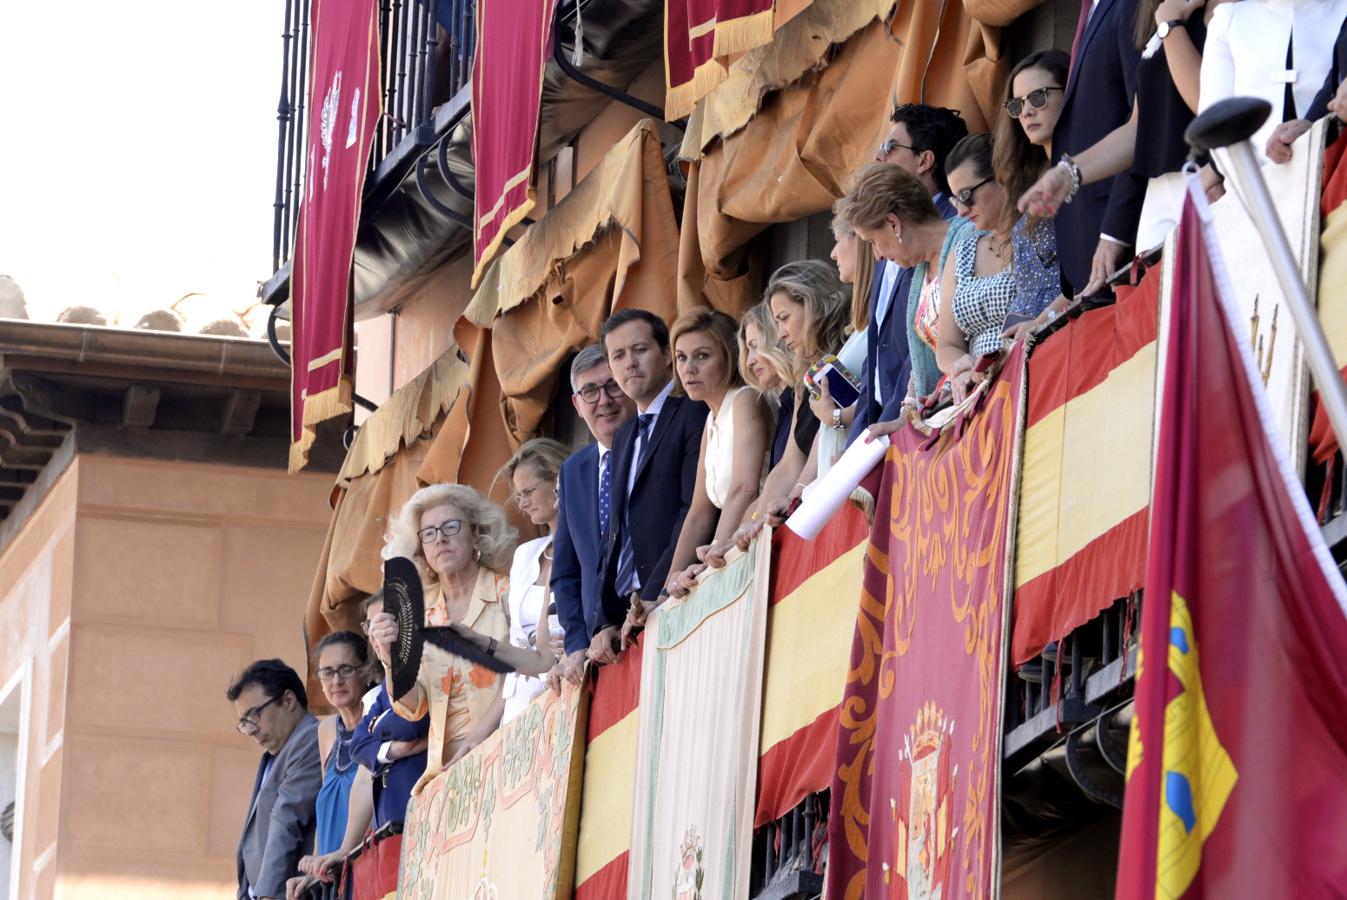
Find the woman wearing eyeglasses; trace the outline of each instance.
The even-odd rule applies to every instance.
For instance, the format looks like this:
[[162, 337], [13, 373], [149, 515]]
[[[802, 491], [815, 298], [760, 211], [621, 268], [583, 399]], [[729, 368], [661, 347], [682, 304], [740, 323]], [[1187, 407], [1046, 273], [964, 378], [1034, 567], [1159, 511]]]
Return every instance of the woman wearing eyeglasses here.
[[[1213, 10], [1225, 0], [1142, 0], [1138, 4], [1133, 41], [1143, 51], [1136, 69], [1136, 93], [1130, 120], [1075, 157], [1064, 157], [1028, 186], [1016, 189], [1018, 208], [1036, 216], [1054, 215], [1084, 187], [1112, 177], [1124, 178], [1129, 196], [1145, 195], [1138, 216], [1125, 217], [1110, 207], [1103, 224], [1105, 233], [1144, 252], [1160, 245], [1177, 224], [1186, 193], [1182, 171], [1189, 152], [1183, 135], [1198, 106], [1202, 57], [1207, 29]], [[1123, 245], [1101, 238], [1101, 247], [1092, 266], [1090, 283], [1079, 293], [1086, 296], [1101, 287], [1120, 259], [1108, 252]], [[1207, 166], [1203, 171], [1203, 181], [1213, 188], [1220, 178]], [[1117, 203], [1119, 211], [1137, 206], [1130, 203]]]
[[1044, 321], [1066, 307], [1058, 259], [1055, 220], [1050, 216], [1022, 215], [1015, 202], [1042, 173], [1050, 162], [1052, 137], [1063, 107], [1070, 57], [1058, 49], [1031, 53], [1012, 69], [1003, 103], [1005, 115], [996, 122], [991, 168], [1004, 191], [1002, 203], [1006, 206], [998, 226], [1010, 228], [1012, 265], [1016, 289], [1009, 311], [1008, 334], [1015, 338], [1033, 322]]
[[954, 204], [964, 218], [970, 221], [977, 231], [960, 240], [946, 260], [939, 287], [935, 355], [939, 369], [947, 378], [953, 402], [960, 404], [982, 377], [982, 358], [1002, 352], [1006, 343], [1003, 335], [1006, 319], [1017, 291], [1013, 260], [1013, 219], [1007, 214], [1006, 191], [993, 175], [991, 134], [973, 134], [958, 142], [947, 157], [947, 175]]
[[[513, 487], [512, 500], [532, 524], [546, 530], [543, 536], [520, 544], [514, 553], [508, 598], [511, 644], [534, 653], [539, 649], [539, 642], [545, 636], [553, 653], [559, 655], [564, 636], [551, 600], [550, 582], [552, 558], [552, 539], [558, 516], [557, 480], [561, 465], [569, 454], [565, 446], [553, 439], [539, 438], [524, 443], [500, 471]], [[506, 675], [504, 690], [505, 703], [502, 724], [508, 722], [526, 709], [529, 703], [547, 687], [543, 679], [516, 672]]]
[[[330, 866], [339, 865], [347, 845], [348, 830], [354, 837], [349, 847], [354, 847], [367, 826], [372, 807], [370, 774], [357, 764], [352, 752], [352, 745], [364, 712], [363, 699], [372, 682], [367, 644], [363, 637], [349, 631], [336, 631], [319, 640], [314, 657], [316, 672], [323, 694], [337, 714], [320, 719], [318, 735], [323, 781], [316, 799], [315, 820], [315, 854], [300, 859], [299, 868], [304, 875], [287, 886], [287, 891], [299, 892], [320, 878]], [[355, 827], [348, 828], [349, 821], [356, 821]]]
[[[454, 628], [488, 653], [499, 656], [524, 674], [541, 675], [554, 663], [549, 640], [541, 634], [538, 654], [510, 645], [508, 569], [512, 564], [517, 532], [509, 526], [503, 511], [469, 486], [443, 483], [417, 490], [390, 524], [383, 557], [407, 557], [419, 568], [425, 587], [425, 625]], [[504, 709], [504, 679], [495, 672], [426, 643], [416, 685], [403, 696], [394, 698], [394, 712], [412, 722], [429, 713], [427, 769], [412, 792], [416, 795], [425, 783], [482, 742], [499, 725]], [[371, 620], [370, 636], [381, 648], [380, 657], [386, 660], [398, 633], [394, 615], [384, 611]]]

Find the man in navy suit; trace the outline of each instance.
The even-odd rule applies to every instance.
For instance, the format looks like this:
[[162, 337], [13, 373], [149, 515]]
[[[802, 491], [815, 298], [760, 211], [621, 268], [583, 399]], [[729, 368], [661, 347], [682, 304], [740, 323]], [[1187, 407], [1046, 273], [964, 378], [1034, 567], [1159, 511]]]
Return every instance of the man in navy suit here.
[[601, 576], [602, 538], [611, 514], [613, 476], [611, 447], [618, 431], [635, 413], [635, 404], [614, 381], [602, 344], [592, 344], [576, 355], [571, 366], [572, 404], [596, 441], [571, 455], [560, 467], [558, 496], [559, 512], [553, 546], [551, 586], [560, 621], [565, 631], [565, 657], [559, 661], [556, 674], [579, 685], [585, 660], [593, 635], [603, 627]]
[[[1075, 155], [1092, 146], [1130, 118], [1135, 92], [1135, 71], [1141, 55], [1133, 42], [1138, 0], [1096, 0], [1082, 8], [1083, 28], [1075, 47], [1061, 112], [1054, 130], [1052, 148], [1055, 161], [1063, 155]], [[1071, 203], [1064, 205], [1056, 217], [1057, 248], [1063, 277], [1077, 296], [1092, 293], [1104, 286], [1106, 277], [1122, 265], [1134, 240], [1144, 192], [1136, 190], [1136, 178], [1111, 178], [1089, 185], [1082, 185]]]
[[[352, 738], [351, 750], [354, 759], [371, 772], [374, 807], [372, 829], [377, 831], [390, 821], [404, 822], [411, 790], [425, 770], [429, 715], [413, 722], [396, 715], [392, 710], [385, 685], [381, 684], [373, 704], [367, 709]], [[365, 600], [365, 626], [367, 631], [369, 619], [383, 611], [382, 591]], [[376, 653], [382, 646], [375, 642]]]
[[637, 416], [618, 431], [614, 444], [613, 512], [607, 529], [602, 565], [605, 627], [593, 635], [589, 658], [600, 664], [616, 660], [616, 631], [631, 612], [637, 621], [666, 594], [664, 588], [679, 533], [693, 498], [702, 435], [707, 415], [706, 404], [673, 395], [672, 365], [667, 326], [658, 316], [643, 310], [626, 309], [612, 315], [599, 331], [615, 380], [636, 405]]
[[[876, 260], [871, 287], [867, 333], [867, 356], [861, 379], [861, 391], [848, 435], [848, 442], [854, 441], [870, 423], [897, 419], [908, 387], [911, 365], [907, 335], [907, 303], [912, 271], [887, 261]], [[956, 213], [949, 199], [944, 160], [955, 144], [967, 134], [967, 127], [957, 111], [923, 104], [905, 104], [895, 107], [891, 115], [892, 126], [875, 155], [876, 161], [897, 165], [917, 177], [928, 190], [941, 216], [952, 218]]]

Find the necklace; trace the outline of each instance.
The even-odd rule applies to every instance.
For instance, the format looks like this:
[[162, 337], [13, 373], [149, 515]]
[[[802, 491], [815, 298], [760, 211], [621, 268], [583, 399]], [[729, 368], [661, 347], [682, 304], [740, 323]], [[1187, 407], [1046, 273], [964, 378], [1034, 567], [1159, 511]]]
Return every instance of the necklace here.
[[553, 559], [554, 555], [554, 550], [553, 546], [550, 542], [542, 551], [542, 558], [550, 563]]
[[336, 719], [336, 736], [334, 744], [330, 751], [329, 764], [339, 773], [344, 773], [349, 770], [354, 763], [352, 752], [352, 745], [354, 734], [354, 729], [347, 729], [339, 713]]

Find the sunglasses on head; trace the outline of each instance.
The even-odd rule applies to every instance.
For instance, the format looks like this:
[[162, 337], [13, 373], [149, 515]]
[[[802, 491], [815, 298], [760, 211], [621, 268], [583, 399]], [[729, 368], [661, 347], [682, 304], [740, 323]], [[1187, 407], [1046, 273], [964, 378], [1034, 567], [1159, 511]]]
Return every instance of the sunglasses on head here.
[[1046, 106], [1048, 99], [1048, 94], [1053, 91], [1062, 91], [1063, 87], [1042, 87], [1031, 91], [1023, 97], [1012, 97], [1006, 100], [1003, 105], [1010, 118], [1018, 119], [1023, 114], [1026, 103], [1033, 109], [1042, 109]]

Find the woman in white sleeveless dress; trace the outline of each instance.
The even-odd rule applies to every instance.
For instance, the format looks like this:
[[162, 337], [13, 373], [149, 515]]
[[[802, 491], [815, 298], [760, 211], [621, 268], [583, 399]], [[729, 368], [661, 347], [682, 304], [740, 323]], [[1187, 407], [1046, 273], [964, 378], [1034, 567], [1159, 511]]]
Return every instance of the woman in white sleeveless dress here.
[[674, 596], [685, 596], [703, 567], [698, 550], [731, 538], [756, 499], [767, 469], [773, 420], [769, 403], [758, 391], [745, 385], [737, 364], [737, 327], [732, 317], [700, 306], [682, 315], [670, 329], [677, 385], [692, 399], [705, 402], [709, 410], [701, 444], [694, 499], [683, 524], [673, 556], [667, 590]]
[[[553, 607], [549, 585], [552, 554], [552, 536], [557, 520], [557, 480], [560, 466], [570, 451], [557, 441], [543, 438], [527, 441], [503, 468], [501, 474], [507, 478], [513, 489], [512, 499], [519, 509], [534, 525], [546, 529], [543, 536], [520, 544], [515, 552], [510, 573], [508, 604], [511, 645], [536, 651], [538, 640], [550, 640], [557, 655], [561, 655], [562, 629]], [[502, 725], [523, 712], [534, 698], [545, 689], [544, 679], [510, 672], [506, 677], [503, 692], [505, 702]], [[548, 623], [545, 629], [538, 628], [545, 616]]]

